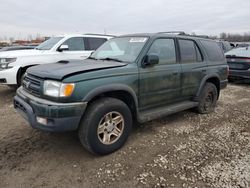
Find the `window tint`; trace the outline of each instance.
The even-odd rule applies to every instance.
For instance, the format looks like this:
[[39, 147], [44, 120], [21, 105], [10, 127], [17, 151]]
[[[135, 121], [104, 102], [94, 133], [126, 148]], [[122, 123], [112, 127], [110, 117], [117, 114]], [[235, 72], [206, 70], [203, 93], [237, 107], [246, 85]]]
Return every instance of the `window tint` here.
[[211, 61], [222, 61], [224, 60], [224, 56], [223, 52], [220, 47], [215, 41], [201, 40], [201, 42], [206, 51], [207, 55], [208, 55], [208, 59]]
[[107, 41], [107, 39], [105, 38], [97, 38], [90, 37], [86, 38], [88, 46], [87, 44], [87, 50], [95, 50], [100, 47], [103, 43]]
[[155, 54], [159, 56], [159, 64], [169, 64], [176, 63], [176, 59], [175, 44], [173, 39], [158, 39], [154, 41], [150, 48], [148, 52], [148, 54]]
[[62, 44], [64, 45], [68, 45], [69, 49], [69, 51], [83, 51], [85, 49], [84, 45], [84, 41], [82, 37], [74, 37], [72, 38], [71, 38], [67, 40]]
[[179, 40], [180, 51], [181, 57], [181, 61], [182, 63], [186, 63], [201, 62], [202, 61], [202, 57], [199, 49], [195, 43], [194, 41], [190, 40]]

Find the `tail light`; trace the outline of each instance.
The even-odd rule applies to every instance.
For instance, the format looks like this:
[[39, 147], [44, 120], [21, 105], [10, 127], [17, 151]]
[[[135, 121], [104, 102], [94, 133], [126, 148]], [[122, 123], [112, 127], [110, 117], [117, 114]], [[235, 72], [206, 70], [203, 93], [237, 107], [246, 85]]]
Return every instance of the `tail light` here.
[[245, 62], [250, 63], [250, 57], [245, 57], [231, 56], [226, 56], [227, 58], [227, 60], [232, 61], [232, 60], [237, 62], [237, 60], [239, 60]]

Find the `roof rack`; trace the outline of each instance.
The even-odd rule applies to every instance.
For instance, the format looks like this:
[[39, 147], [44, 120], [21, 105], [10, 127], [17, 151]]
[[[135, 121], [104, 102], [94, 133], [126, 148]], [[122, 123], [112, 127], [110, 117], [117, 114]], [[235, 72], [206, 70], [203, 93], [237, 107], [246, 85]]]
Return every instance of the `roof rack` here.
[[88, 33], [83, 34], [86, 35], [91, 35], [102, 36], [106, 36], [115, 37], [115, 35], [112, 35], [102, 34]]
[[189, 35], [191, 36], [203, 38], [211, 38], [207, 35]]
[[196, 35], [188, 34], [182, 31], [169, 31], [165, 32], [158, 32], [158, 34], [165, 34], [163, 33], [168, 34], [173, 34], [182, 35], [194, 37], [206, 38], [209, 39], [210, 37], [206, 35]]
[[158, 34], [164, 34], [164, 33], [168, 34], [172, 34], [183, 35], [188, 35], [183, 31], [169, 31], [165, 32], [158, 32]]

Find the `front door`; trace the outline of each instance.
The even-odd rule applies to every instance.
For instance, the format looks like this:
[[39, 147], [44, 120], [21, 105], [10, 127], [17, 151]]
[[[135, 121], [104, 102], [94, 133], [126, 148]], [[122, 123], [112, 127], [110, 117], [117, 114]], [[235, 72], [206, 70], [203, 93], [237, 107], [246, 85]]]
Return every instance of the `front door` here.
[[175, 40], [171, 38], [159, 38], [154, 41], [148, 50], [147, 55], [152, 54], [159, 56], [159, 63], [155, 65], [151, 66], [141, 67], [139, 69], [139, 106], [140, 110], [146, 110], [154, 107], [158, 107], [173, 103], [177, 101], [180, 95], [181, 86], [180, 77], [181, 71], [181, 67], [177, 60]]
[[85, 43], [84, 42], [84, 38], [82, 37], [74, 37], [70, 38], [63, 43], [63, 45], [68, 45], [69, 49], [65, 51], [61, 52], [59, 52], [60, 54], [59, 56], [60, 60], [79, 60], [88, 58], [92, 51], [86, 51]]

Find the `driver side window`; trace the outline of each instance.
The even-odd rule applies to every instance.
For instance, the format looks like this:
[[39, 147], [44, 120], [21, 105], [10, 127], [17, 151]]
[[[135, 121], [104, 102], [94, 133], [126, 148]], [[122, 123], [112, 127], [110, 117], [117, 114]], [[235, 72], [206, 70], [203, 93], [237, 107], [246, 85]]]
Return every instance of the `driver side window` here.
[[83, 51], [85, 50], [84, 41], [83, 37], [74, 37], [72, 38], [71, 38], [65, 41], [62, 45], [68, 45], [69, 49], [68, 51]]
[[148, 54], [153, 54], [158, 56], [159, 58], [159, 64], [172, 64], [176, 63], [176, 58], [175, 43], [173, 39], [156, 39], [151, 46], [148, 52]]

